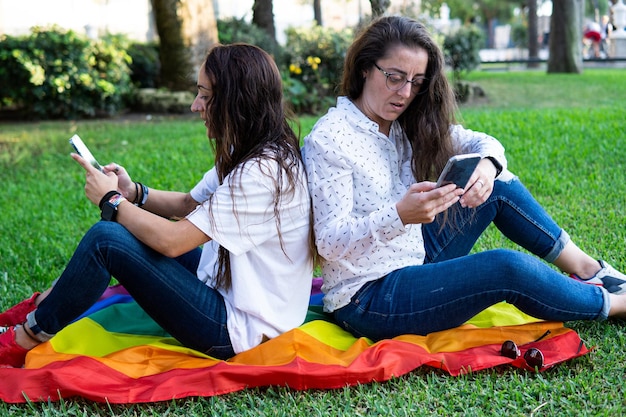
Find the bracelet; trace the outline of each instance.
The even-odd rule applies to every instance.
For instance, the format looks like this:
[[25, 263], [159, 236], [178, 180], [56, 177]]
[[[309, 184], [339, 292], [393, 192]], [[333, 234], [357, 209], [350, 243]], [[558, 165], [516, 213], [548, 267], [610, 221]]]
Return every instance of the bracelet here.
[[137, 182], [134, 182], [136, 194], [135, 197], [132, 202], [133, 204], [137, 205], [139, 201], [139, 187]]
[[99, 203], [99, 207], [101, 211], [106, 201], [108, 201], [112, 196], [116, 194], [121, 194], [115, 190], [113, 190], [108, 192], [102, 197], [102, 198]]
[[143, 184], [139, 182], [140, 183], [138, 183], [142, 190], [142, 197], [141, 202], [137, 203], [138, 207], [141, 207], [147, 202], [149, 191], [148, 187]]

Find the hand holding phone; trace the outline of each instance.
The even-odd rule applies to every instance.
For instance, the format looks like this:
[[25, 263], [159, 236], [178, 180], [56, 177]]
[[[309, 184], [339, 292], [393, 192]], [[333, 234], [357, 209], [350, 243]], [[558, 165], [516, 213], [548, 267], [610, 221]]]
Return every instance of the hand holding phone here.
[[465, 188], [471, 176], [481, 159], [480, 153], [471, 153], [470, 154], [456, 155], [449, 159], [440, 176], [435, 187], [440, 187], [452, 183], [456, 184], [458, 188]]
[[76, 152], [77, 153], [95, 168], [102, 172], [104, 172], [102, 167], [97, 161], [90, 151], [79, 136], [75, 134], [70, 138], [69, 142], [73, 147]]

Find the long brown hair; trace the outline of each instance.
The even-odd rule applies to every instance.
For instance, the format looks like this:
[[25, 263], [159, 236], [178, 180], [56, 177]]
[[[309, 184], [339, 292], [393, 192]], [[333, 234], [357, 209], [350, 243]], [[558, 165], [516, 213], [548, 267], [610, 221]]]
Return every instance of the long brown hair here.
[[[297, 187], [307, 185], [301, 183], [303, 168], [299, 139], [289, 124], [290, 116], [284, 106], [281, 75], [272, 57], [257, 46], [245, 44], [215, 45], [208, 54], [203, 67], [210, 81], [212, 94], [206, 106], [206, 115], [209, 133], [214, 136], [215, 166], [221, 183], [230, 175], [229, 184], [241, 179], [244, 164], [272, 160], [279, 166], [276, 176], [271, 176], [274, 186], [274, 213], [280, 241], [283, 246], [279, 208], [282, 199], [292, 197]], [[230, 289], [232, 282], [229, 252], [221, 245], [218, 254], [218, 267], [214, 283], [216, 288]], [[289, 187], [282, 188], [285, 180]]]
[[391, 47], [398, 45], [425, 50], [429, 56], [424, 81], [418, 94], [409, 106], [398, 119], [412, 147], [412, 170], [416, 181], [434, 180], [443, 168], [449, 157], [455, 154], [450, 135], [450, 126], [455, 122], [456, 102], [453, 91], [445, 75], [445, 63], [443, 54], [424, 25], [410, 18], [402, 16], [384, 16], [373, 21], [363, 29], [347, 51], [340, 91], [354, 101], [362, 95], [365, 81], [362, 73], [373, 68], [375, 62], [384, 57]]

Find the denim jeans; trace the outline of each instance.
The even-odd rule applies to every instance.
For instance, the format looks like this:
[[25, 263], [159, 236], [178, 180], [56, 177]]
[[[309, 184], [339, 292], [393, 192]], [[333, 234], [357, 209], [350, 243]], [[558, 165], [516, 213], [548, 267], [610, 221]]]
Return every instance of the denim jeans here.
[[350, 303], [334, 312], [336, 321], [356, 336], [365, 336], [375, 340], [393, 337], [402, 334], [426, 334], [459, 326], [489, 306], [504, 301], [535, 317], [547, 320], [558, 321], [605, 319], [608, 313], [608, 296], [605, 290], [593, 285], [581, 283], [566, 276], [535, 256], [513, 250], [497, 249], [468, 255], [478, 238], [489, 224], [493, 223], [506, 237], [549, 263], [559, 256], [569, 237], [549, 216], [517, 178], [507, 182], [496, 181], [491, 197], [476, 209], [456, 208], [455, 221], [447, 222], [442, 231], [440, 221], [422, 225], [427, 259], [423, 265], [406, 267], [392, 272], [378, 280], [366, 283], [353, 297]]
[[200, 257], [200, 248], [175, 259], [169, 258], [158, 253], [137, 240], [127, 229], [117, 223], [101, 221], [95, 224], [84, 236], [65, 269], [53, 287], [48, 297], [41, 302], [34, 314], [34, 320], [44, 334], [53, 335], [77, 318], [97, 301], [109, 284], [112, 275], [120, 282], [149, 316], [171, 335], [184, 345], [220, 359], [225, 359], [234, 355], [226, 325], [227, 315], [223, 298], [219, 292], [207, 286], [196, 277], [196, 270]]

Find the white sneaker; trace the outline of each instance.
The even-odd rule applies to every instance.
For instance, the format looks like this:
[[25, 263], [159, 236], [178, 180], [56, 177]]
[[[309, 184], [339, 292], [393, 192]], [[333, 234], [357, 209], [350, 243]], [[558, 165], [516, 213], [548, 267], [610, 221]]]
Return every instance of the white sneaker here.
[[579, 281], [590, 284], [604, 287], [609, 293], [617, 294], [617, 295], [626, 293], [626, 275], [618, 271], [603, 260], [598, 260], [602, 268], [601, 270], [597, 272], [594, 276], [588, 279], [583, 279], [574, 274], [569, 275], [573, 278]]

